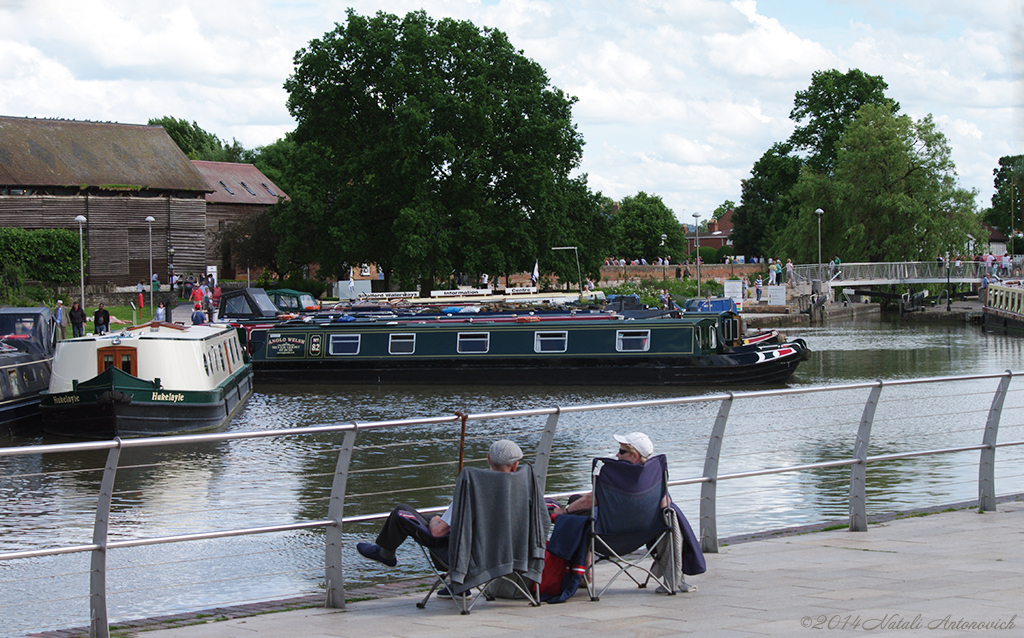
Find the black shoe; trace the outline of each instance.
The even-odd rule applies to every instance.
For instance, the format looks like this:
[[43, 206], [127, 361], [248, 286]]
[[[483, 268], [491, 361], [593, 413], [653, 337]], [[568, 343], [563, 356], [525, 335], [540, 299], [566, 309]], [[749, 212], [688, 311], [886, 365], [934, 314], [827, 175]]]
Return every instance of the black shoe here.
[[387, 558], [381, 555], [381, 549], [378, 545], [369, 543], [357, 543], [356, 550], [357, 548], [358, 553], [367, 558], [381, 563], [389, 567], [393, 567], [397, 565], [397, 561], [395, 557]]
[[[440, 589], [436, 594], [437, 597], [441, 599], [452, 599], [453, 595], [450, 589], [447, 586]], [[464, 592], [458, 595], [460, 598], [465, 598], [469, 596], [469, 592]]]

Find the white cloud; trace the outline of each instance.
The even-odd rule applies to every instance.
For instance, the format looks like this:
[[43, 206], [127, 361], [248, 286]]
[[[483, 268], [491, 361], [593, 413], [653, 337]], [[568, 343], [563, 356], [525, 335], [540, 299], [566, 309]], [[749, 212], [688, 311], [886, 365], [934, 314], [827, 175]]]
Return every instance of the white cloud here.
[[[435, 18], [450, 17], [504, 30], [512, 44], [544, 67], [554, 85], [579, 98], [573, 117], [586, 141], [582, 167], [593, 188], [617, 199], [643, 191], [661, 196], [676, 212], [710, 211], [725, 199], [739, 200], [740, 181], [771, 144], [787, 139], [794, 125], [788, 118], [795, 92], [807, 88], [813, 70], [857, 68], [885, 78], [891, 95], [915, 118], [932, 112], [950, 141], [963, 185], [981, 190], [980, 206], [989, 205], [992, 171], [1000, 155], [1021, 152], [1024, 57], [1020, 3], [1010, 0], [965, 4], [956, 0], [910, 0], [894, 5], [871, 0], [800, 1], [756, 4], [753, 0], [688, 0], [682, 3], [659, 0], [392, 0], [384, 10], [400, 15], [422, 9]], [[164, 115], [194, 120], [206, 130], [251, 147], [271, 142], [293, 128], [282, 84], [292, 70], [293, 53], [345, 20], [345, 5], [366, 16], [381, 10], [380, 0], [354, 0], [344, 5], [326, 1], [222, 0], [218, 2], [137, 0], [35, 0], [0, 5], [0, 114], [137, 122]]]

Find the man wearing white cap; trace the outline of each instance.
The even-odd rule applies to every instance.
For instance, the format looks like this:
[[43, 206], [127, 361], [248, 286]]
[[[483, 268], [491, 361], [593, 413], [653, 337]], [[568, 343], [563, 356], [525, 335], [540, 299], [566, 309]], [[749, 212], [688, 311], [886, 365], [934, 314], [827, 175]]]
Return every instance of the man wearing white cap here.
[[[356, 547], [358, 552], [365, 557], [391, 567], [397, 564], [395, 553], [398, 547], [409, 537], [425, 547], [438, 549], [443, 556], [447, 554], [452, 509], [451, 504], [442, 515], [428, 519], [416, 510], [405, 504], [399, 504], [391, 513], [374, 544], [368, 543], [358, 543]], [[514, 441], [506, 440], [495, 441], [490, 447], [487, 457], [489, 468], [494, 471], [511, 473], [516, 471], [524, 453]]]
[[[616, 455], [616, 459], [636, 464], [643, 464], [654, 452], [654, 447], [652, 442], [646, 434], [641, 432], [634, 432], [624, 435], [613, 435], [614, 440], [619, 443], [619, 449]], [[590, 511], [593, 500], [593, 492], [589, 492], [570, 502], [565, 508], [558, 507], [552, 512], [556, 516], [564, 513], [573, 514], [580, 514]]]

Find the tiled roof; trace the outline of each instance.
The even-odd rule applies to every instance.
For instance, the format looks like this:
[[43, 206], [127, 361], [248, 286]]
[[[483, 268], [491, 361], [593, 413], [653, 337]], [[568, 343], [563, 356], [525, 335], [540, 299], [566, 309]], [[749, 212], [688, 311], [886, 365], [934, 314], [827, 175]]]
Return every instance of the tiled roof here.
[[279, 197], [291, 199], [261, 172], [255, 165], [212, 161], [193, 160], [192, 163], [207, 180], [212, 191], [206, 195], [206, 201], [216, 203], [255, 204], [273, 205], [277, 203]]
[[142, 188], [161, 190], [205, 192], [211, 190], [205, 180], [161, 126], [155, 126], [0, 116], [0, 185], [25, 187], [74, 186], [132, 190]]

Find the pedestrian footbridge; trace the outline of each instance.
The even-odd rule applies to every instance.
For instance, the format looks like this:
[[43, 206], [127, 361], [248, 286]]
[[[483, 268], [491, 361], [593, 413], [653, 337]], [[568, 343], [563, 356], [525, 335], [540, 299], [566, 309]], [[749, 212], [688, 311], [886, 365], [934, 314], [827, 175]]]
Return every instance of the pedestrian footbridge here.
[[[830, 264], [810, 264], [794, 266], [794, 285], [809, 284], [813, 281], [821, 281], [823, 286], [847, 288], [933, 284], [979, 284], [986, 271], [985, 262], [965, 261], [960, 263], [922, 262], [842, 263], [837, 267]], [[996, 266], [986, 272], [992, 277], [1012, 277], [1015, 272], [1005, 272]]]

